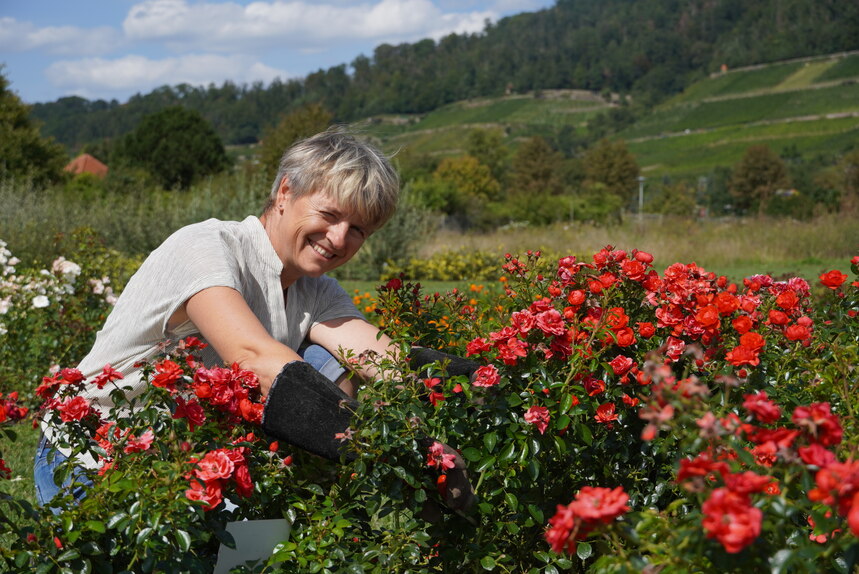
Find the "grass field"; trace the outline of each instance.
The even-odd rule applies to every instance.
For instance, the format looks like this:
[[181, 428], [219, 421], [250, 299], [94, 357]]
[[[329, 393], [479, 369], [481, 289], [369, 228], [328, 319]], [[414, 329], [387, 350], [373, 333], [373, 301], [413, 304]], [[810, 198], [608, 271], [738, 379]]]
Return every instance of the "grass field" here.
[[668, 102], [668, 105], [699, 101], [703, 99], [734, 94], [740, 94], [759, 90], [772, 89], [792, 75], [802, 65], [797, 63], [774, 65], [761, 69], [745, 70], [721, 74], [698, 82], [685, 91]]
[[859, 55], [852, 55], [841, 59], [821, 74], [816, 80], [818, 82], [825, 82], [859, 77]]
[[818, 154], [829, 155], [835, 150], [843, 149], [859, 140], [859, 116], [849, 118], [825, 119], [799, 122], [786, 122], [755, 126], [742, 125], [697, 132], [674, 134], [659, 138], [627, 142], [628, 146], [647, 176], [668, 175], [699, 175], [709, 172], [714, 165], [732, 165], [739, 161], [750, 145], [765, 144], [778, 153], [789, 145], [808, 157]]
[[489, 233], [476, 234], [440, 233], [425, 249], [425, 257], [435, 252], [479, 249], [502, 254], [506, 252], [522, 254], [527, 250], [540, 250], [559, 255], [571, 254], [587, 258], [606, 244], [628, 250], [635, 248], [654, 254], [656, 268], [660, 271], [674, 262], [693, 263], [736, 280], [755, 273], [771, 273], [778, 277], [793, 272], [813, 282], [821, 272], [836, 268], [848, 273], [850, 257], [859, 253], [859, 228], [850, 217], [829, 216], [807, 222], [763, 219], [702, 220], [650, 217], [641, 222], [631, 218], [619, 226], [559, 225], [536, 229], [510, 229]]
[[476, 128], [500, 128], [505, 130], [513, 144], [516, 138], [529, 136], [562, 126], [570, 126], [577, 129], [583, 129], [589, 119], [609, 108], [608, 104], [594, 96], [574, 95], [562, 93], [551, 97], [513, 96], [497, 99], [480, 99], [451, 104], [408, 122], [393, 123], [389, 121], [367, 124], [366, 131], [382, 140], [387, 149], [392, 150], [407, 147], [414, 152], [441, 155], [453, 155], [462, 153], [462, 146], [470, 131]]

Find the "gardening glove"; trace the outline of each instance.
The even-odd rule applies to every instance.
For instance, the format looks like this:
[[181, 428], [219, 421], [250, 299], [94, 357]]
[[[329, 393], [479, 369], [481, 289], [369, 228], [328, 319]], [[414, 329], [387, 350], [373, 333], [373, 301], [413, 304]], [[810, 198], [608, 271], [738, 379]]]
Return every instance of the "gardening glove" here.
[[[445, 454], [454, 455], [454, 467], [439, 475], [437, 482], [437, 488], [446, 506], [459, 514], [466, 512], [475, 504], [475, 494], [467, 473], [465, 461], [457, 451], [446, 444], [441, 443]], [[436, 440], [426, 437], [417, 441], [425, 453]]]
[[436, 362], [445, 363], [447, 376], [455, 376], [464, 375], [470, 379], [479, 366], [476, 362], [454, 355], [424, 347], [412, 347], [409, 353], [409, 363], [413, 369], [417, 371], [428, 365]]
[[339, 461], [342, 454], [349, 460], [353, 460], [355, 455], [342, 446], [347, 443], [334, 435], [343, 434], [350, 425], [352, 415], [359, 404], [335, 384], [304, 361], [293, 361], [285, 365], [274, 380], [267, 397], [262, 416], [262, 428], [267, 434], [330, 460]]
[[[355, 454], [344, 448], [345, 442], [336, 436], [345, 433], [351, 422], [351, 418], [359, 403], [347, 395], [336, 385], [306, 362], [294, 361], [285, 365], [275, 379], [268, 393], [262, 416], [262, 428], [269, 435], [330, 460], [339, 461], [343, 455], [348, 460], [354, 460]], [[445, 453], [454, 455], [454, 468], [447, 470], [445, 502], [452, 510], [463, 510], [471, 506], [474, 497], [462, 457], [449, 446], [444, 445]], [[424, 454], [436, 440], [422, 436], [418, 442], [424, 449]]]

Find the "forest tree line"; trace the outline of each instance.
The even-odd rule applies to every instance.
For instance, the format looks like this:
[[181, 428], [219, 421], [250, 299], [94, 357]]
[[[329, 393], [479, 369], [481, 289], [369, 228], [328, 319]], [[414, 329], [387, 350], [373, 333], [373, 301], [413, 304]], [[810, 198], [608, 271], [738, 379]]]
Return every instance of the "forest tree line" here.
[[637, 104], [645, 108], [725, 65], [732, 67], [859, 49], [859, 3], [834, 0], [766, 0], [752, 3], [742, 0], [558, 0], [553, 7], [532, 13], [524, 13], [487, 24], [480, 34], [451, 34], [438, 41], [427, 39], [412, 43], [379, 45], [371, 56], [359, 55], [350, 63], [319, 70], [305, 77], [241, 85], [229, 81], [217, 86], [165, 85], [147, 94], [137, 94], [124, 103], [71, 97], [32, 106], [32, 116], [43, 123], [42, 134], [53, 137], [74, 153], [87, 143], [114, 138], [132, 131], [144, 117], [169, 106], [180, 105], [202, 113], [225, 144], [254, 143], [284, 115], [310, 103], [320, 104], [339, 122], [347, 122], [382, 114], [421, 114], [458, 100], [548, 89], [579, 89], [633, 95]]

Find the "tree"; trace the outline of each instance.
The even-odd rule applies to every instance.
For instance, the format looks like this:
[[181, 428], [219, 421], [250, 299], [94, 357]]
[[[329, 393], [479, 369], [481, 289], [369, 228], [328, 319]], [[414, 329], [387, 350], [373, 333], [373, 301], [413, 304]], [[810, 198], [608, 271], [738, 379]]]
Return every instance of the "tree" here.
[[637, 187], [637, 180], [640, 170], [636, 160], [623, 140], [616, 140], [602, 139], [586, 152], [583, 160], [585, 172], [586, 185], [592, 188], [595, 183], [604, 185], [605, 192], [612, 194], [621, 200], [622, 204], [626, 203], [632, 196], [634, 191]]
[[332, 115], [318, 103], [311, 103], [299, 108], [284, 116], [274, 128], [269, 129], [264, 133], [260, 155], [260, 162], [269, 177], [273, 177], [278, 169], [281, 158], [285, 151], [295, 142], [325, 130], [331, 125]]
[[30, 177], [38, 185], [59, 180], [62, 176], [62, 169], [68, 159], [63, 147], [51, 139], [44, 138], [40, 135], [38, 127], [30, 118], [30, 108], [22, 102], [18, 96], [8, 88], [10, 83], [2, 73], [2, 66], [0, 66], [0, 172], [17, 177]]
[[453, 186], [461, 196], [465, 197], [467, 201], [475, 199], [480, 200], [496, 200], [500, 190], [499, 182], [494, 179], [489, 167], [483, 164], [475, 157], [468, 155], [451, 158], [446, 158], [442, 160], [435, 172], [434, 177]]
[[695, 215], [696, 208], [695, 193], [695, 189], [684, 182], [673, 183], [662, 187], [662, 192], [658, 202], [654, 207], [653, 211], [667, 215], [674, 215], [686, 217], [691, 217]]
[[559, 175], [559, 168], [563, 161], [563, 156], [552, 148], [543, 137], [533, 137], [519, 146], [512, 160], [510, 178], [510, 186], [511, 194], [548, 195], [558, 195], [564, 192], [564, 187]]
[[[484, 208], [489, 203], [499, 198], [501, 187], [499, 183], [493, 176], [489, 168], [470, 155], [466, 155], [453, 158], [446, 158], [441, 161], [432, 178], [437, 185], [424, 189], [424, 201], [427, 205], [432, 196], [436, 201], [445, 200], [441, 210], [447, 214], [452, 215], [464, 225], [469, 226], [473, 225], [484, 226], [487, 222]], [[434, 196], [427, 195], [428, 190], [434, 192]]]
[[488, 167], [493, 177], [498, 181], [503, 181], [507, 170], [510, 152], [504, 143], [504, 135], [501, 129], [475, 129], [469, 132], [466, 144], [466, 150], [467, 154], [474, 157], [482, 164]]
[[145, 168], [165, 189], [186, 188], [199, 178], [223, 171], [229, 164], [223, 145], [213, 128], [198, 112], [179, 106], [172, 106], [143, 118], [138, 127], [124, 138], [116, 154], [129, 165]]
[[568, 217], [570, 212], [570, 199], [567, 195], [568, 189], [562, 177], [564, 170], [564, 159], [562, 154], [554, 150], [543, 137], [533, 137], [519, 146], [511, 162], [506, 208], [511, 218], [520, 221], [527, 221], [533, 224], [545, 224]]
[[764, 212], [767, 204], [778, 190], [790, 185], [787, 169], [782, 159], [766, 145], [762, 144], [749, 147], [740, 161], [733, 169], [731, 184], [731, 193], [734, 199], [736, 210], [741, 213], [756, 212], [760, 215]]

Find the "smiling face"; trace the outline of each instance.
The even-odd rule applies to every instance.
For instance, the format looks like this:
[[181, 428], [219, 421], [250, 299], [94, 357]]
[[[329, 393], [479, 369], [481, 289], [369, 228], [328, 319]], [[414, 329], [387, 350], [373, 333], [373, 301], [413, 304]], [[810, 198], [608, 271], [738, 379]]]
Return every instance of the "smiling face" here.
[[286, 288], [302, 276], [317, 277], [344, 264], [354, 256], [374, 229], [355, 214], [346, 211], [324, 192], [318, 192], [295, 198], [288, 192], [288, 185], [284, 182], [278, 193], [278, 202], [260, 218], [274, 247], [283, 264], [282, 283]]

